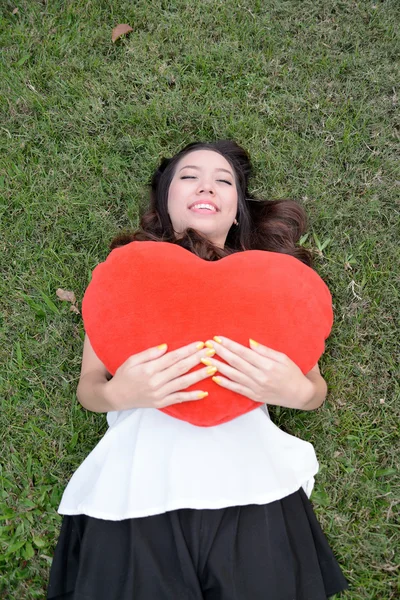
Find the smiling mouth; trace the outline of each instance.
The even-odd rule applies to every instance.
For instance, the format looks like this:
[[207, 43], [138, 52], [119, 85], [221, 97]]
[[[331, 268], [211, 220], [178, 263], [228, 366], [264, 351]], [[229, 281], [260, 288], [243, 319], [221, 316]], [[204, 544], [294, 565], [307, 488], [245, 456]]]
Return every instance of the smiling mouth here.
[[198, 203], [189, 208], [191, 211], [202, 214], [214, 214], [218, 212], [216, 208], [213, 206], [209, 204], [205, 203]]

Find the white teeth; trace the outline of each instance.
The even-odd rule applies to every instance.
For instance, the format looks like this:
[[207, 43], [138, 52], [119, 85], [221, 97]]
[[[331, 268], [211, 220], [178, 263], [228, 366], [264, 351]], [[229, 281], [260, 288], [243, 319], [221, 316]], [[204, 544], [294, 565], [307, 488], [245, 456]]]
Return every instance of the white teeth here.
[[211, 205], [207, 204], [198, 204], [194, 205], [190, 208], [204, 208], [210, 210], [214, 212], [216, 212], [216, 208]]

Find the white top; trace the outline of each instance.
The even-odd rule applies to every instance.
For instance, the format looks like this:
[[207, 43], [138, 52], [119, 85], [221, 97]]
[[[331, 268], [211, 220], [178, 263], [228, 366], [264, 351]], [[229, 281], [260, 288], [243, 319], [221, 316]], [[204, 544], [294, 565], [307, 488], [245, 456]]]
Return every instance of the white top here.
[[181, 508], [208, 509], [251, 504], [265, 504], [284, 497], [303, 487], [309, 497], [319, 465], [312, 445], [284, 432], [272, 423], [265, 404], [256, 409], [231, 421], [212, 427], [198, 427], [170, 416], [156, 409], [144, 408], [107, 413], [109, 427], [104, 436], [74, 474], [64, 492], [58, 512], [67, 515], [82, 514], [109, 520], [143, 517]]

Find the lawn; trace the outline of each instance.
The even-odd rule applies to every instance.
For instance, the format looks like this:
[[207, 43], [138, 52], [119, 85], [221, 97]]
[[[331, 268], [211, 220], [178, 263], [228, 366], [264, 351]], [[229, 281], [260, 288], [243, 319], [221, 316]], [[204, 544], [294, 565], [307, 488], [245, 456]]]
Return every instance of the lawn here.
[[[396, 1], [312, 0], [205, 0], [201, 1], [3, 0], [1, 9], [0, 144], [1, 279], [0, 348], [1, 443], [0, 498], [0, 597], [8, 600], [43, 599], [61, 519], [56, 510], [63, 490], [71, 475], [106, 430], [105, 416], [84, 411], [75, 398], [84, 333], [81, 317], [55, 295], [58, 288], [75, 291], [78, 308], [94, 266], [107, 256], [110, 239], [121, 229], [136, 227], [140, 208], [146, 202], [149, 177], [162, 156], [170, 156], [190, 141], [232, 138], [249, 150], [255, 168], [250, 190], [260, 198], [293, 197], [305, 207], [310, 218], [309, 235], [302, 243], [314, 250], [316, 268], [329, 286], [334, 298], [335, 324], [320, 366], [330, 389], [324, 406], [316, 412], [273, 410], [273, 419], [286, 430], [313, 443], [321, 465], [312, 499], [319, 519], [350, 584], [347, 600], [391, 600], [399, 597], [400, 535], [397, 517], [399, 512], [399, 243], [400, 239], [398, 154], [400, 133], [398, 98], [400, 4]], [[111, 29], [119, 23], [130, 23], [134, 32], [113, 44]]]

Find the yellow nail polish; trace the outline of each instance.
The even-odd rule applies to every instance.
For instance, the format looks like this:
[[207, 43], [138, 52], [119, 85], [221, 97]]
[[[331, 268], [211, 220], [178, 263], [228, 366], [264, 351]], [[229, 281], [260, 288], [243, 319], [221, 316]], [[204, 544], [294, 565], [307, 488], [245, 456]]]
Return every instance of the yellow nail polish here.
[[220, 384], [221, 384], [221, 380], [220, 377], [212, 377], [212, 379], [215, 383]]
[[217, 367], [209, 367], [206, 372], [207, 372], [208, 375], [213, 375], [218, 370]]
[[211, 357], [215, 355], [216, 352], [215, 349], [210, 349], [206, 351], [206, 355], [207, 357]]
[[159, 350], [163, 350], [167, 348], [167, 343], [166, 345], [165, 343], [160, 345], [156, 348]]
[[252, 339], [249, 339], [250, 345], [256, 347], [260, 346], [259, 345], [259, 343]]
[[203, 364], [207, 366], [211, 366], [212, 364], [210, 360], [206, 358], [202, 358], [200, 359]]
[[203, 349], [205, 346], [206, 345], [202, 342], [198, 343], [200, 344], [197, 344], [196, 348], [199, 350]]
[[210, 349], [214, 349], [214, 347], [212, 343], [212, 342], [207, 341], [205, 344], [206, 347]]
[[201, 399], [202, 399], [208, 396], [208, 392], [199, 392], [198, 394], [198, 398]]
[[214, 336], [213, 338], [215, 342], [220, 343], [218, 344], [222, 344], [222, 339], [218, 336]]

